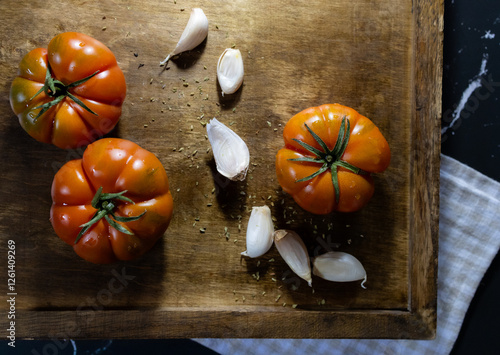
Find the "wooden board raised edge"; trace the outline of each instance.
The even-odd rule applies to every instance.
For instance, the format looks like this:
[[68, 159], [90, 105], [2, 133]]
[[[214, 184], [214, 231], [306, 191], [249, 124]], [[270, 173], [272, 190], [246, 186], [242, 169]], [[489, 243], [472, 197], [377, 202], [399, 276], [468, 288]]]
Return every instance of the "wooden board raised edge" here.
[[354, 338], [396, 338], [407, 339], [427, 337], [431, 336], [421, 319], [406, 311], [345, 311], [339, 312], [309, 311], [303, 312], [299, 310], [292, 312], [286, 309], [278, 310], [274, 307], [242, 307], [238, 308], [218, 308], [208, 309], [186, 308], [179, 309], [169, 308], [138, 310], [112, 310], [102, 311], [90, 309], [77, 312], [73, 310], [55, 312], [51, 311], [20, 312], [20, 317], [32, 319], [24, 331], [29, 334], [47, 334], [43, 337], [34, 337], [38, 339], [103, 339], [103, 334], [114, 339], [212, 338]]
[[444, 6], [442, 1], [414, 1], [415, 31], [414, 71], [415, 89], [413, 133], [413, 162], [412, 201], [414, 214], [410, 218], [414, 235], [410, 238], [412, 242], [410, 248], [410, 302], [409, 309], [413, 319], [419, 325], [421, 338], [435, 338], [437, 315], [437, 286], [439, 219], [440, 146], [441, 142], [440, 128], [441, 120], [442, 70], [442, 52], [444, 17]]

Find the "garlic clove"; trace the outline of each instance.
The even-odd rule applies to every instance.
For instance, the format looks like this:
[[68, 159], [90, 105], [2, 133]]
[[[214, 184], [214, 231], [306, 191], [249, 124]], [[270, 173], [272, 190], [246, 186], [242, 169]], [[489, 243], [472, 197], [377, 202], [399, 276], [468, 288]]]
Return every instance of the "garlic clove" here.
[[245, 142], [233, 131], [215, 118], [213, 118], [207, 125], [207, 133], [212, 149], [218, 172], [229, 179], [235, 181], [243, 181], [246, 177], [249, 165], [250, 156], [248, 148]]
[[290, 230], [277, 230], [274, 234], [274, 241], [279, 253], [294, 273], [309, 283], [307, 284], [312, 287], [312, 282], [310, 260], [306, 247], [299, 235], [295, 232]]
[[244, 72], [243, 61], [241, 53], [238, 49], [227, 48], [219, 58], [217, 66], [217, 76], [219, 84], [222, 90], [222, 95], [235, 93], [241, 85], [243, 81]]
[[260, 207], [253, 207], [248, 223], [246, 235], [246, 242], [247, 250], [241, 253], [241, 255], [253, 258], [259, 257], [265, 254], [271, 248], [273, 241], [273, 237], [274, 227], [271, 215], [271, 212], [268, 206], [264, 206]]
[[329, 281], [340, 282], [348, 282], [362, 280], [361, 286], [365, 289], [364, 283], [366, 282], [367, 276], [365, 269], [359, 260], [350, 254], [343, 252], [336, 252], [332, 251], [316, 257], [313, 262], [313, 274]]
[[208, 34], [208, 20], [206, 16], [201, 8], [193, 8], [191, 11], [190, 17], [186, 26], [174, 50], [161, 62], [160, 61], [160, 66], [165, 65], [170, 59], [173, 56], [181, 53], [195, 48], [204, 41]]

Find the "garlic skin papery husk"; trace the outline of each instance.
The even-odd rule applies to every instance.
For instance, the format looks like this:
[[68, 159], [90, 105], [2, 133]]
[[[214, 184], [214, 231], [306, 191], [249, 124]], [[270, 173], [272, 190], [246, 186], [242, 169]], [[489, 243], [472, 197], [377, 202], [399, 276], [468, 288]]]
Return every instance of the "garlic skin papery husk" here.
[[218, 172], [229, 179], [235, 181], [243, 181], [246, 177], [249, 165], [250, 157], [249, 151], [245, 142], [233, 131], [215, 118], [213, 118], [207, 125], [207, 133], [212, 149]]
[[272, 245], [274, 228], [270, 208], [267, 206], [262, 206], [260, 207], [253, 207], [248, 223], [246, 235], [246, 244], [247, 250], [241, 253], [241, 255], [253, 258], [259, 257], [268, 252]]
[[217, 66], [217, 76], [219, 84], [222, 90], [222, 97], [225, 94], [233, 94], [239, 89], [243, 81], [244, 73], [243, 61], [241, 53], [238, 49], [227, 48], [219, 58]]
[[312, 287], [312, 282], [310, 260], [306, 247], [299, 235], [295, 232], [290, 230], [278, 230], [274, 232], [274, 241], [279, 253], [293, 272], [306, 281], [307, 281], [308, 285]]
[[160, 66], [165, 65], [170, 59], [172, 57], [183, 52], [193, 49], [202, 43], [207, 36], [209, 27], [208, 20], [206, 16], [201, 8], [193, 8], [191, 11], [190, 17], [186, 26], [174, 50], [161, 62], [160, 61]]
[[362, 280], [361, 286], [365, 289], [364, 283], [366, 282], [367, 276], [365, 269], [359, 260], [350, 254], [343, 252], [331, 251], [317, 257], [313, 260], [313, 274], [329, 281], [340, 282], [348, 282]]

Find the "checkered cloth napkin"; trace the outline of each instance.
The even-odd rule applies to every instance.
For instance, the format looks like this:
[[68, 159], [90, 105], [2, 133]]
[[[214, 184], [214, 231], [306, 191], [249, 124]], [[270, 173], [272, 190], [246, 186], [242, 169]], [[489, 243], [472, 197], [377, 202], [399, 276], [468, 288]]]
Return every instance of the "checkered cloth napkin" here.
[[196, 341], [221, 354], [325, 354], [403, 354], [407, 355], [436, 354], [448, 354], [454, 345], [470, 302], [482, 277], [500, 248], [500, 184], [453, 159], [443, 155], [441, 162], [439, 258], [438, 275], [437, 332], [435, 340], [384, 340], [363, 339], [357, 340], [345, 339], [195, 339]]

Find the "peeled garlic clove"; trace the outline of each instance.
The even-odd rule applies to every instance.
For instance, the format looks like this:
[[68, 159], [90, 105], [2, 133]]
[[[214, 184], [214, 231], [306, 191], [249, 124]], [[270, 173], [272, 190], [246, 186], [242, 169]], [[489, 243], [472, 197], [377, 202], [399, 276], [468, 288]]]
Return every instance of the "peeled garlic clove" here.
[[313, 260], [313, 274], [329, 281], [340, 282], [348, 282], [362, 280], [361, 286], [365, 289], [364, 283], [366, 282], [367, 276], [365, 269], [359, 260], [350, 254], [342, 252], [335, 252], [331, 251], [317, 257]]
[[273, 236], [274, 228], [270, 210], [268, 206], [264, 206], [260, 207], [253, 207], [248, 223], [246, 235], [246, 242], [247, 250], [241, 253], [241, 255], [247, 256], [252, 258], [259, 257], [266, 253], [271, 248], [273, 241]]
[[160, 64], [161, 67], [166, 64], [172, 56], [179, 54], [186, 51], [194, 49], [196, 47], [204, 41], [208, 34], [208, 20], [206, 16], [201, 8], [193, 8], [191, 12], [190, 17], [186, 26], [175, 48]]
[[274, 233], [274, 241], [278, 251], [287, 264], [298, 276], [307, 281], [309, 286], [312, 286], [312, 282], [310, 260], [306, 247], [299, 235], [295, 232], [290, 230], [279, 230]]
[[243, 181], [246, 177], [249, 165], [250, 156], [248, 148], [245, 142], [233, 131], [215, 118], [213, 118], [207, 125], [207, 133], [212, 149], [218, 172], [231, 180], [237, 181], [235, 180]]
[[222, 95], [235, 93], [239, 88], [243, 82], [244, 70], [241, 52], [237, 49], [227, 48], [219, 58], [217, 66], [217, 76], [219, 84], [222, 90]]

